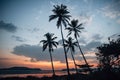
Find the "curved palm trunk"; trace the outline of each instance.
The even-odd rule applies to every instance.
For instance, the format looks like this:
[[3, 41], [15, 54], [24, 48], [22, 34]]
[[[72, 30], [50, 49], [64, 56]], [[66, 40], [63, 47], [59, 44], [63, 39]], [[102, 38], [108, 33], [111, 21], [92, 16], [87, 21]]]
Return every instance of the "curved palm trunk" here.
[[75, 67], [76, 73], [78, 73], [76, 63], [74, 58], [73, 51], [70, 49], [73, 61], [74, 61], [74, 65]]
[[92, 73], [91, 69], [90, 69], [87, 61], [82, 51], [79, 43], [77, 37], [75, 37], [78, 44], [79, 49], [85, 62], [87, 66], [89, 71], [91, 72], [89, 73]]
[[51, 52], [49, 52], [50, 54], [51, 64], [52, 66], [53, 76], [55, 76], [55, 72], [53, 64], [52, 56]]
[[68, 63], [67, 54], [64, 44], [64, 39], [62, 29], [62, 25], [60, 26], [61, 30], [61, 33], [63, 45], [64, 50], [65, 54], [66, 63], [68, 76], [70, 76], [69, 66]]

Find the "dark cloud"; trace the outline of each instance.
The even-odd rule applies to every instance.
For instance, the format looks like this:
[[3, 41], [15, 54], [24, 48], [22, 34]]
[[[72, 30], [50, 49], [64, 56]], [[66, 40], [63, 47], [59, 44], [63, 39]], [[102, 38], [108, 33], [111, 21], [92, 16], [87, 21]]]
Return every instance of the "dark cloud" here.
[[112, 19], [118, 18], [119, 19], [118, 17], [120, 17], [120, 0], [112, 0], [114, 1], [110, 1], [112, 2], [107, 5], [104, 6], [106, 7], [101, 8], [101, 11], [100, 11], [103, 15], [108, 17]]
[[120, 5], [120, 0], [113, 0], [112, 4], [111, 2], [112, 5], [111, 6], [113, 10], [118, 11], [120, 12], [120, 7], [119, 9]]
[[91, 42], [84, 46], [82, 44], [81, 49], [82, 47], [83, 51], [87, 52], [85, 51], [93, 51], [93, 49], [94, 49], [102, 44], [100, 41], [91, 41]]
[[[12, 53], [17, 55], [29, 57], [32, 59], [29, 61], [33, 62], [40, 61], [50, 61], [50, 56], [48, 50], [44, 51], [43, 53], [42, 48], [43, 47], [36, 45], [30, 45], [22, 44], [24, 45], [17, 46], [15, 47]], [[53, 60], [57, 61], [61, 61], [63, 64], [65, 62], [64, 51], [63, 53], [63, 48], [57, 48], [57, 50], [56, 48], [52, 54], [53, 54]], [[94, 48], [95, 48], [101, 44], [101, 42], [96, 41], [92, 41], [94, 42], [91, 42], [84, 46], [81, 46], [81, 47], [84, 53], [86, 51], [91, 51], [93, 47]], [[76, 49], [76, 53], [80, 53], [77, 47]], [[70, 54], [68, 54], [68, 58], [71, 59], [72, 59]], [[79, 59], [82, 59], [82, 57], [79, 57]], [[77, 55], [79, 54], [74, 54]], [[90, 58], [89, 56], [88, 59]]]
[[92, 36], [92, 39], [96, 41], [96, 40], [100, 40], [99, 41], [104, 37], [99, 34], [96, 34]]
[[86, 33], [81, 35], [80, 38], [78, 38], [80, 44], [82, 45], [86, 45], [90, 43], [90, 42], [99, 41], [103, 41], [101, 40], [105, 37], [99, 34], [92, 34], [92, 35], [86, 32]]
[[[48, 50], [47, 50], [43, 52], [42, 51], [42, 47], [41, 46], [33, 45], [29, 45], [23, 44], [25, 45], [16, 46], [13, 51], [12, 53], [15, 54], [22, 56], [24, 56], [29, 57], [34, 59], [31, 59], [32, 62], [37, 60], [44, 61], [50, 61], [50, 56]], [[52, 54], [53, 54], [53, 58], [56, 62], [57, 61], [65, 62], [63, 50], [62, 48], [58, 48], [57, 50], [56, 48]], [[68, 57], [70, 56], [69, 54]]]
[[39, 58], [38, 54], [39, 55], [40, 55], [42, 50], [42, 48], [38, 46], [34, 45], [30, 45], [22, 44], [24, 45], [17, 46], [15, 47], [13, 53], [18, 55], [25, 56], [33, 58]]
[[[85, 56], [86, 60], [90, 59], [94, 59], [95, 61], [96, 57], [97, 56]], [[75, 59], [80, 61], [84, 59], [83, 58], [82, 56], [75, 56]]]
[[0, 60], [13, 60], [15, 59], [9, 58], [0, 58]]
[[79, 43], [83, 44], [87, 44], [87, 43], [84, 37], [83, 37], [79, 39]]
[[11, 23], [5, 23], [4, 21], [0, 21], [0, 28], [1, 30], [5, 30], [9, 32], [13, 32], [11, 33], [16, 32], [17, 28], [16, 26]]
[[12, 38], [14, 38], [16, 41], [21, 42], [25, 42], [26, 40], [18, 36], [13, 35]]
[[90, 49], [95, 48], [100, 45], [101, 45], [101, 42], [97, 41], [92, 41], [94, 42], [90, 42], [90, 43], [86, 45], [86, 48]]

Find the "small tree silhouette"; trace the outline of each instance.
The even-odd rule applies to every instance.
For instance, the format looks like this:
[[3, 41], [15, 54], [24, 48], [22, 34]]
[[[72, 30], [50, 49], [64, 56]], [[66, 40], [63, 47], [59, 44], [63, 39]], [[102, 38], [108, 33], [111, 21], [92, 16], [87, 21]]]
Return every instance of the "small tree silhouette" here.
[[76, 72], [77, 73], [78, 73], [76, 63], [74, 57], [75, 49], [75, 45], [77, 48], [77, 45], [78, 47], [77, 42], [73, 42], [74, 38], [73, 40], [70, 36], [67, 41], [66, 39], [65, 42], [65, 47], [67, 48], [67, 52], [70, 50], [72, 58], [73, 59]]
[[97, 59], [99, 60], [99, 64], [100, 64], [102, 69], [107, 71], [111, 71], [111, 68], [115, 68], [119, 67], [120, 69], [120, 39], [119, 37], [116, 41], [112, 40], [111, 42], [110, 38], [108, 38], [109, 42], [108, 44], [102, 44], [101, 46], [97, 47], [98, 51], [98, 53], [96, 53]]
[[54, 45], [57, 49], [58, 42], [54, 41], [57, 37], [52, 37], [55, 35], [51, 33], [47, 33], [44, 35], [46, 38], [46, 40], [41, 40], [40, 42], [44, 43], [43, 44], [43, 50], [44, 52], [47, 47], [48, 47], [48, 48], [50, 55], [51, 62], [53, 73], [53, 77], [55, 74], [53, 63], [52, 56], [51, 52], [53, 52], [53, 47]]

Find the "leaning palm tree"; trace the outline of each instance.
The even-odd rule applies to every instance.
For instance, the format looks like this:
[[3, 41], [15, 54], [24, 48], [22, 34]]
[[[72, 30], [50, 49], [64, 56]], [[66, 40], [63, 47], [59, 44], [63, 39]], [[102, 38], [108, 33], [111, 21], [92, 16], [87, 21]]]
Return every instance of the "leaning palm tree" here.
[[54, 4], [54, 9], [51, 11], [55, 14], [49, 16], [49, 21], [56, 19], [57, 19], [57, 25], [56, 23], [58, 29], [60, 26], [61, 32], [61, 33], [63, 45], [65, 56], [66, 61], [67, 71], [68, 75], [70, 75], [68, 62], [67, 58], [67, 54], [64, 44], [64, 38], [62, 29], [63, 27], [62, 26], [63, 24], [66, 28], [68, 22], [69, 22], [71, 16], [67, 14], [69, 14], [67, 7], [68, 6], [66, 6], [62, 4], [61, 5], [57, 5], [55, 6]]
[[73, 42], [74, 38], [73, 40], [70, 36], [67, 41], [66, 39], [65, 42], [65, 47], [67, 47], [67, 53], [70, 49], [71, 55], [74, 63], [75, 69], [77, 74], [78, 73], [76, 64], [75, 59], [73, 54], [75, 53], [75, 45], [77, 48], [77, 42]]
[[[73, 33], [76, 40], [78, 44], [78, 47], [81, 53], [86, 64], [87, 66], [88, 64], [88, 63], [83, 53], [78, 40], [78, 37], [80, 37], [79, 34], [80, 33], [82, 29], [83, 29], [85, 28], [80, 26], [82, 26], [82, 22], [80, 25], [78, 22], [78, 20], [74, 20], [74, 19], [70, 22], [72, 23], [67, 24], [70, 26], [67, 28], [65, 28], [69, 31], [67, 36], [68, 36], [72, 33]], [[91, 73], [91, 70], [88, 66], [88, 69]]]
[[41, 40], [40, 42], [44, 43], [43, 44], [43, 50], [44, 52], [46, 48], [48, 48], [50, 55], [51, 62], [53, 74], [54, 77], [55, 73], [53, 63], [52, 56], [51, 52], [53, 52], [53, 47], [54, 45], [57, 49], [58, 42], [54, 41], [57, 37], [52, 37], [55, 35], [51, 33], [47, 33], [44, 35], [46, 38], [46, 40]]

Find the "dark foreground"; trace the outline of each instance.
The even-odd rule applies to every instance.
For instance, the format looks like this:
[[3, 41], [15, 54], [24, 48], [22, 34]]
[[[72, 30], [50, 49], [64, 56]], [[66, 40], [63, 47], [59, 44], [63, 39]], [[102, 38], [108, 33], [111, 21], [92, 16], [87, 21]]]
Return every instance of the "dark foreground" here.
[[[95, 72], [91, 74], [73, 74], [71, 75], [69, 80], [120, 80], [120, 72], [115, 73], [111, 72], [113, 73], [107, 72]], [[23, 77], [14, 77], [0, 78], [0, 80], [67, 80], [67, 77], [69, 76], [63, 75], [65, 76], [60, 76], [48, 77], [44, 77], [40, 78], [31, 76]]]

